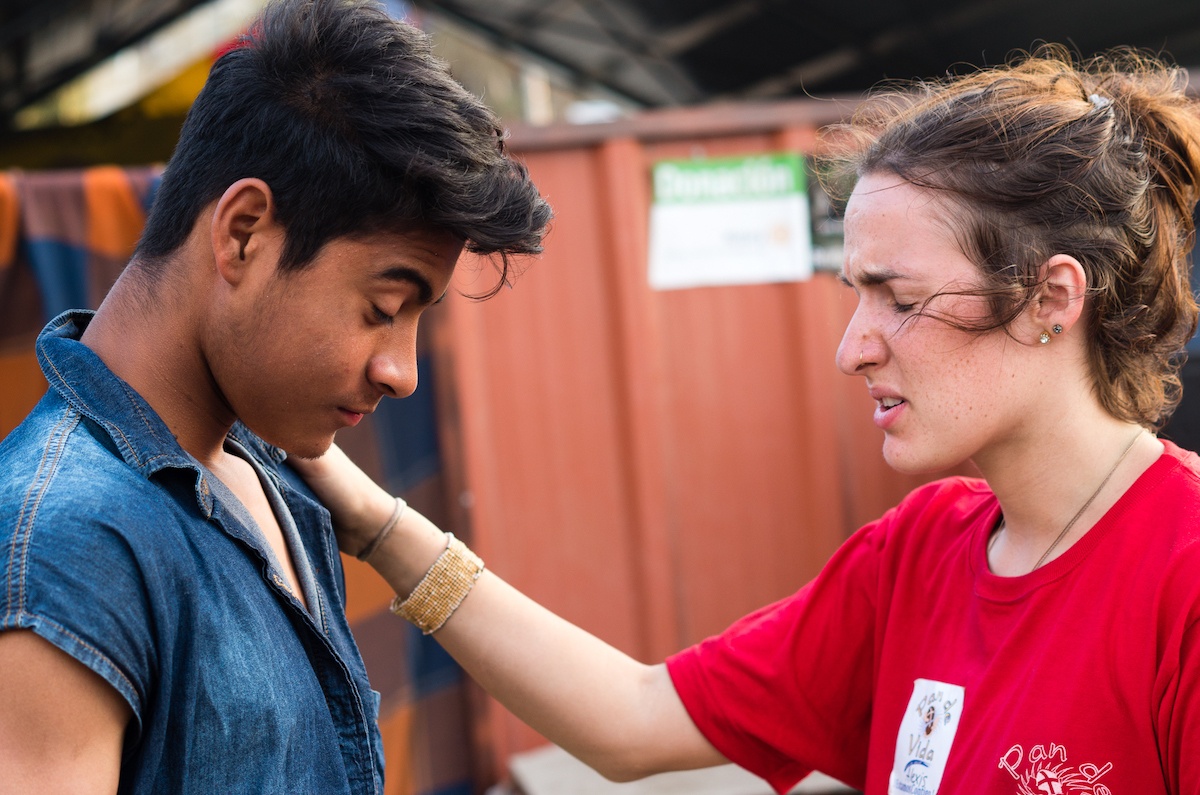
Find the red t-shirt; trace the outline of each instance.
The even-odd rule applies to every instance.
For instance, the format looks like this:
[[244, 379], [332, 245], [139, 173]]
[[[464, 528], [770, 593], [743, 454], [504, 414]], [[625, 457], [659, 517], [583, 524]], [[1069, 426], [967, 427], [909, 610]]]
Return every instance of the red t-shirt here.
[[791, 597], [763, 609], [667, 661], [675, 686], [697, 726], [726, 757], [768, 780], [781, 794], [815, 768], [875, 795], [1040, 795], [1200, 795], [1200, 458], [1167, 442], [1166, 451], [1090, 531], [1058, 558], [1025, 576], [1004, 579], [987, 570], [986, 542], [999, 517], [999, 503], [983, 481], [958, 478], [927, 484], [846, 542], [816, 579]]

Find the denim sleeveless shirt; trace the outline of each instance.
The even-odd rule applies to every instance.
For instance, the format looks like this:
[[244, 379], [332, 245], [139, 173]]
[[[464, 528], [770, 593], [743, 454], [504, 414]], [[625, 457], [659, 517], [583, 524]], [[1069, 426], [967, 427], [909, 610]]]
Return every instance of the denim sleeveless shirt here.
[[289, 538], [309, 610], [292, 595], [267, 543], [239, 503], [183, 449], [151, 407], [78, 340], [92, 313], [68, 312], [49, 323], [37, 339], [37, 356], [51, 388], [23, 423], [0, 444], [0, 631], [27, 627], [96, 672], [124, 697], [134, 713], [125, 736], [119, 793], [381, 793], [383, 764], [378, 726], [378, 695], [371, 690], [344, 613], [345, 583], [328, 515], [283, 461], [286, 456], [239, 425], [230, 433], [231, 447], [254, 464]]

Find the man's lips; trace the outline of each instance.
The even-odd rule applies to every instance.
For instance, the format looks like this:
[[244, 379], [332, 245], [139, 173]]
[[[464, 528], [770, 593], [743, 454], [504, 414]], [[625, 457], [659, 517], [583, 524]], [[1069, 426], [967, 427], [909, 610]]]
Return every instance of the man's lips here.
[[365, 415], [371, 412], [371, 410], [355, 410], [342, 407], [338, 409], [346, 422], [352, 426], [357, 425]]

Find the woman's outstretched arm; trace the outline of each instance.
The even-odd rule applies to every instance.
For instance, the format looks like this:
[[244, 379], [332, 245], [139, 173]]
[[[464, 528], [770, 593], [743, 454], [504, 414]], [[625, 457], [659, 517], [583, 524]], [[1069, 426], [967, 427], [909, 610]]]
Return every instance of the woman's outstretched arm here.
[[[700, 734], [677, 695], [664, 664], [645, 665], [539, 606], [486, 569], [460, 606], [434, 636], [479, 684], [531, 727], [607, 777], [616, 780], [629, 780], [660, 772], [711, 766], [728, 761]], [[365, 549], [392, 514], [396, 501], [369, 478], [334, 445], [320, 460], [290, 460], [331, 511], [342, 551], [352, 555]], [[368, 560], [400, 596], [409, 595], [446, 548], [446, 534], [410, 507]]]

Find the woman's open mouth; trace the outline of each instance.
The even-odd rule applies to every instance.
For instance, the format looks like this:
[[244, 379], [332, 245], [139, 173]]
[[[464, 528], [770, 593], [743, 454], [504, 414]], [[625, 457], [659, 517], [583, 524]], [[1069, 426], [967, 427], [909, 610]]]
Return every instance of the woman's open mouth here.
[[877, 406], [873, 418], [876, 425], [882, 429], [886, 430], [894, 424], [904, 412], [904, 408], [908, 403], [899, 397], [882, 397], [877, 400]]

